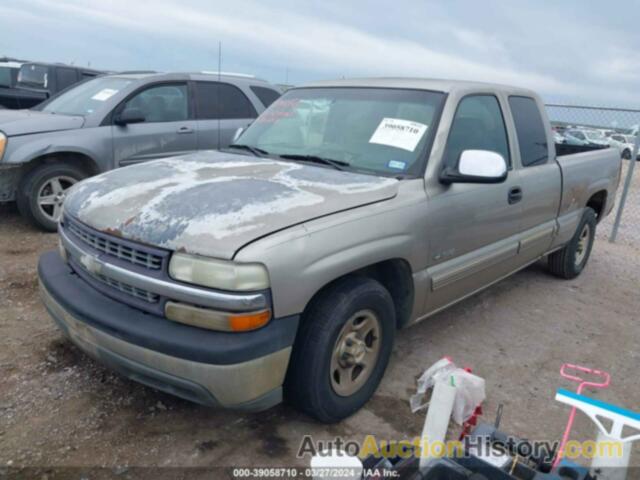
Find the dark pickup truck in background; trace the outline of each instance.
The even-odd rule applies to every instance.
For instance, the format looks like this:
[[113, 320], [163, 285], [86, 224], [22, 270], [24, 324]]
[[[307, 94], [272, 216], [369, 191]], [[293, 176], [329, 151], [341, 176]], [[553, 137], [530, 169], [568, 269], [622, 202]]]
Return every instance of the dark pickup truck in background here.
[[[0, 106], [11, 109], [26, 109], [36, 106], [57, 93], [77, 83], [103, 74], [107, 72], [80, 67], [56, 63], [52, 64], [31, 62], [25, 63], [7, 62], [7, 66], [15, 71], [9, 72], [11, 78], [15, 78], [11, 84], [0, 90]], [[4, 66], [0, 62], [0, 67]]]
[[[0, 57], [0, 98], [4, 97], [5, 93], [9, 93], [10, 90], [15, 88], [20, 68], [25, 61], [7, 57]], [[5, 105], [0, 104], [0, 108], [6, 108]]]

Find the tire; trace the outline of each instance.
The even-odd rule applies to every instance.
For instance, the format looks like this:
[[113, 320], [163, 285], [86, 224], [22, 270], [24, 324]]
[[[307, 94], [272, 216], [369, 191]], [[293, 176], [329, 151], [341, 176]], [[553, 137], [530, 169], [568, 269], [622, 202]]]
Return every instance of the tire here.
[[584, 212], [581, 220], [574, 235], [568, 244], [560, 250], [549, 255], [548, 262], [548, 267], [551, 273], [561, 278], [568, 279], [572, 279], [578, 276], [585, 267], [589, 259], [595, 237], [596, 227], [596, 216], [593, 209], [587, 207]]
[[627, 149], [624, 149], [622, 154], [622, 158], [626, 160], [632, 159], [631, 158], [632, 154], [631, 150]]
[[[21, 215], [34, 225], [45, 231], [55, 232], [57, 228], [57, 222], [66, 190], [79, 181], [87, 177], [86, 173], [75, 166], [63, 163], [47, 163], [33, 169], [24, 176], [19, 185], [16, 197], [17, 206]], [[55, 184], [59, 186], [54, 188]]]
[[[304, 314], [294, 346], [285, 385], [285, 396], [292, 405], [323, 423], [335, 423], [351, 415], [362, 407], [370, 398], [377, 388], [388, 364], [392, 349], [396, 327], [394, 304], [389, 293], [379, 282], [366, 277], [350, 276], [337, 281], [314, 299]], [[377, 321], [378, 330], [372, 329], [364, 338], [363, 343], [349, 344], [351, 339], [362, 343], [356, 336], [364, 333]], [[349, 363], [359, 358], [364, 344], [365, 348], [362, 363], [370, 366], [363, 368], [357, 364], [350, 368]], [[343, 350], [352, 348], [355, 356]]]

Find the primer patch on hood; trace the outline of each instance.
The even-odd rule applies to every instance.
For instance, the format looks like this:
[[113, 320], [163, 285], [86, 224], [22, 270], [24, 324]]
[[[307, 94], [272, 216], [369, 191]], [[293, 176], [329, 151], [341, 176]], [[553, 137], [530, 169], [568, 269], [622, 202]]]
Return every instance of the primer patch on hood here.
[[254, 239], [289, 226], [314, 218], [394, 196], [398, 181], [393, 179], [333, 170], [297, 163], [214, 152], [200, 152], [189, 156], [160, 160], [115, 170], [79, 183], [71, 191], [65, 204], [65, 211], [92, 227], [133, 240], [174, 250], [181, 250], [204, 255], [230, 258], [238, 248]]

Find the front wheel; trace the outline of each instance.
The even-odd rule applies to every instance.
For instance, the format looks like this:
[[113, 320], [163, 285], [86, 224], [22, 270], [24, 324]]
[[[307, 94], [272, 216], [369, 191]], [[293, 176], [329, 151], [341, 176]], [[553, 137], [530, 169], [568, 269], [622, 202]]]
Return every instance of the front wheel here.
[[72, 165], [61, 163], [50, 163], [39, 166], [28, 173], [21, 181], [17, 194], [17, 206], [22, 216], [41, 229], [52, 232], [56, 231], [58, 221], [62, 211], [62, 206], [68, 189], [76, 183], [87, 176], [82, 170]]
[[380, 283], [370, 278], [354, 276], [341, 279], [321, 293], [311, 304], [305, 313], [294, 345], [285, 387], [285, 393], [289, 401], [297, 408], [324, 423], [333, 423], [348, 417], [362, 407], [374, 393], [380, 382], [390, 358], [395, 334], [395, 311], [391, 295]]
[[568, 244], [560, 250], [549, 255], [548, 262], [548, 269], [555, 275], [565, 279], [571, 279], [577, 277], [585, 267], [589, 259], [595, 237], [596, 225], [596, 216], [593, 209], [587, 207], [584, 211], [582, 218], [574, 235]]
[[631, 159], [632, 154], [631, 150], [627, 149], [626, 148], [623, 152], [622, 157], [623, 159], [627, 160]]

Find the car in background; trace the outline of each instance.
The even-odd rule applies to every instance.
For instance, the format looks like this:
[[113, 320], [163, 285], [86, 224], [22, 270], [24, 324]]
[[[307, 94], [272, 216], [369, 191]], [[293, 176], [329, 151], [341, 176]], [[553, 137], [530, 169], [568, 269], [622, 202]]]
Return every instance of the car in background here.
[[566, 143], [566, 139], [561, 133], [556, 130], [552, 130], [554, 141], [557, 144], [564, 144]]
[[[621, 154], [622, 158], [627, 160], [631, 159], [635, 145], [636, 137], [632, 135], [619, 134], [617, 133], [610, 136], [610, 140], [617, 142], [621, 147]], [[640, 159], [640, 155], [638, 155], [638, 159]]]
[[24, 62], [23, 61], [4, 57], [0, 59], [0, 92], [6, 89], [14, 88], [17, 82], [19, 70]]
[[599, 130], [585, 129], [569, 129], [564, 132], [564, 136], [568, 145], [590, 146], [605, 148], [609, 148], [610, 145], [606, 137]]
[[181, 155], [201, 150], [219, 149], [230, 145], [237, 130], [248, 125], [281, 94], [277, 88], [263, 80], [241, 75], [170, 73], [128, 73], [98, 77], [82, 83], [30, 110], [0, 110], [0, 202], [16, 201], [22, 215], [44, 230], [55, 231], [66, 191], [81, 179], [116, 168], [156, 159]]
[[21, 64], [17, 73], [16, 82], [8, 89], [0, 90], [0, 104], [9, 109], [25, 109], [34, 107], [58, 93], [77, 83], [102, 75], [108, 72], [87, 68], [55, 63], [43, 63], [30, 62]]

